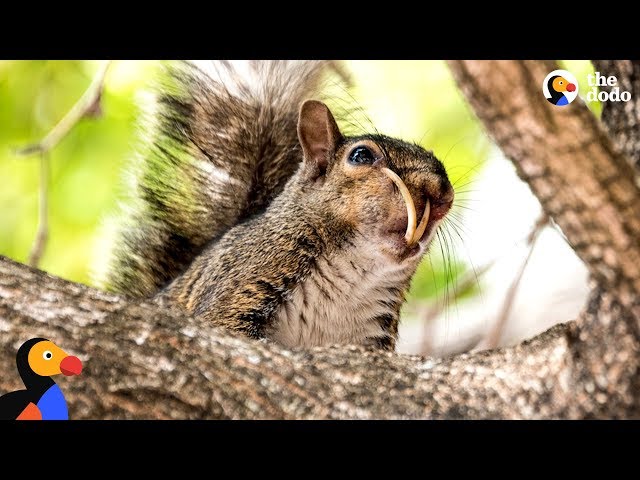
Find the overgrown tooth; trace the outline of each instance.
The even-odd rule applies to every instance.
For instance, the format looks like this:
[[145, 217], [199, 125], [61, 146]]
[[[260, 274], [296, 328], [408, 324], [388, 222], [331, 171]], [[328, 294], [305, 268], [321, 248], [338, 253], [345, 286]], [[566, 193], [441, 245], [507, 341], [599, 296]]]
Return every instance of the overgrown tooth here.
[[416, 230], [413, 238], [411, 244], [418, 242], [423, 235], [425, 230], [428, 223], [430, 212], [430, 203], [428, 199], [427, 199], [422, 217], [420, 222]]
[[405, 235], [405, 239], [408, 245], [412, 245], [416, 230], [416, 222], [417, 218], [415, 206], [412, 198], [408, 189], [400, 177], [393, 171], [387, 168], [381, 168], [382, 172], [386, 174], [395, 184], [398, 188], [402, 196], [406, 206], [408, 218], [406, 231]]

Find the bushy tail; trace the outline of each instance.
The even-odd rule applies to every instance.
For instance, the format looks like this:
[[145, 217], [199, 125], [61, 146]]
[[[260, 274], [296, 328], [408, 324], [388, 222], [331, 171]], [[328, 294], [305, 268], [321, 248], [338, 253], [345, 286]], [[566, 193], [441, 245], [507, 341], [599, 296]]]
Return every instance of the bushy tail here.
[[296, 132], [298, 109], [302, 101], [317, 94], [327, 69], [343, 73], [337, 64], [323, 61], [212, 61], [168, 64], [166, 80], [156, 90], [155, 110], [149, 115], [142, 148], [134, 169], [135, 184], [131, 188], [133, 197], [124, 201], [109, 242], [111, 250], [96, 277], [96, 283], [101, 288], [135, 297], [150, 296], [179, 274], [201, 250], [204, 245], [250, 215], [263, 210], [278, 193], [295, 170], [301, 158]]

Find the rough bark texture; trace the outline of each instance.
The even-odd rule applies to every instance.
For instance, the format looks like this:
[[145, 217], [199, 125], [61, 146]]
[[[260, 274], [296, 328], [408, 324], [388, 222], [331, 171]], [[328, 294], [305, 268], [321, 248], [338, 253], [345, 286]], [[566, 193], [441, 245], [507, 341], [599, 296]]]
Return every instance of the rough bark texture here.
[[[607, 77], [614, 75], [617, 79], [617, 86], [621, 92], [627, 91], [632, 93], [632, 99], [628, 102], [603, 102], [602, 121], [608, 127], [610, 135], [620, 150], [625, 153], [636, 170], [636, 175], [640, 177], [640, 100], [637, 95], [640, 91], [640, 61], [624, 60], [594, 60], [593, 63], [596, 71]], [[607, 85], [598, 88], [609, 93], [616, 87]]]
[[85, 361], [83, 376], [59, 381], [69, 401], [71, 418], [576, 418], [637, 417], [640, 413], [638, 364], [640, 347], [637, 315], [640, 196], [632, 178], [631, 162], [615, 150], [602, 127], [581, 104], [558, 109], [544, 100], [540, 88], [543, 77], [555, 66], [548, 62], [452, 62], [452, 69], [478, 115], [561, 228], [600, 284], [593, 292], [585, 313], [575, 322], [555, 328], [517, 347], [435, 360], [346, 347], [290, 352], [278, 346], [238, 337], [181, 314], [67, 282], [0, 257], [0, 389], [0, 393], [21, 387], [14, 363], [14, 352], [25, 339], [38, 335], [50, 338]]
[[[304, 352], [291, 352], [274, 345], [241, 338], [188, 317], [147, 304], [128, 302], [119, 297], [59, 279], [0, 257], [0, 328], [4, 354], [0, 358], [0, 391], [21, 388], [12, 353], [25, 339], [37, 335], [51, 338], [81, 358], [86, 365], [82, 376], [58, 381], [70, 401], [71, 418], [494, 418], [524, 418], [626, 416], [638, 406], [628, 390], [619, 386], [629, 380], [629, 358], [615, 354], [600, 380], [589, 369], [602, 370], [603, 364], [597, 353], [591, 354], [590, 337], [580, 338], [580, 332], [557, 327], [530, 342], [513, 348], [438, 361], [366, 350], [357, 347], [316, 349]], [[624, 339], [637, 350], [634, 335], [627, 331], [624, 322], [613, 322], [597, 331], [602, 342]]]

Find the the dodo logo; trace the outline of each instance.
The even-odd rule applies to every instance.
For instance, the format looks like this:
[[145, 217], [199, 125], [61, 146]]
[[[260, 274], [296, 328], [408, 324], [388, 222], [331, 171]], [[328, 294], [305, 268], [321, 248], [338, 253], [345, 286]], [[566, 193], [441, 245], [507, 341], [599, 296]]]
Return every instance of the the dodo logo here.
[[559, 69], [551, 72], [544, 79], [542, 87], [543, 92], [547, 100], [551, 103], [557, 106], [565, 106], [574, 101], [578, 94], [578, 83], [575, 77], [568, 71]]

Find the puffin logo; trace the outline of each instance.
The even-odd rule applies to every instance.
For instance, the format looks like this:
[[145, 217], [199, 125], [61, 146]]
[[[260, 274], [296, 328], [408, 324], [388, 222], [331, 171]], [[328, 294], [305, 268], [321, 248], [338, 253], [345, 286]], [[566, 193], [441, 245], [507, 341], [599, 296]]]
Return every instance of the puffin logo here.
[[16, 357], [16, 361], [18, 372], [26, 388], [0, 396], [0, 420], [68, 420], [69, 416], [65, 398], [61, 390], [51, 377], [60, 374], [67, 376], [78, 375], [82, 372], [82, 363], [77, 357], [69, 355], [48, 339], [42, 338], [33, 338], [23, 343], [18, 350]]
[[551, 103], [557, 106], [565, 106], [573, 102], [578, 95], [578, 83], [574, 75], [565, 70], [554, 70], [547, 75], [543, 82], [542, 89], [546, 99]]

